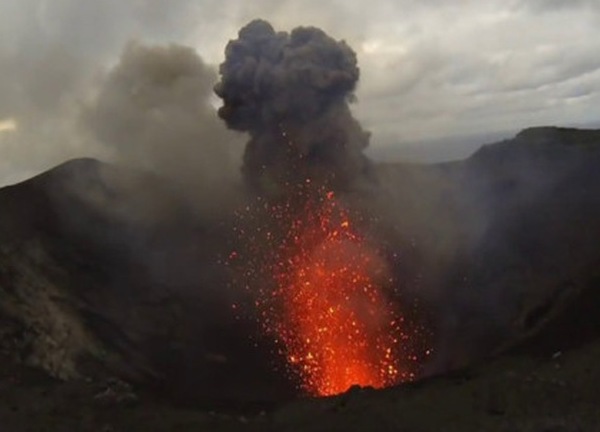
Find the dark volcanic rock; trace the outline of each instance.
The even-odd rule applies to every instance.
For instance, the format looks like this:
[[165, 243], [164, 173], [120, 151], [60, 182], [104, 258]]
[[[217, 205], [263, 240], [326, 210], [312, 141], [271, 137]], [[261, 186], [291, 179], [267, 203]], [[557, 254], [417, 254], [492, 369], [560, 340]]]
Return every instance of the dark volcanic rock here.
[[[404, 248], [399, 266], [408, 263], [401, 272], [408, 287], [420, 293], [436, 312], [438, 341], [431, 371], [438, 371], [469, 363], [502, 347], [509, 340], [538, 332], [550, 320], [557, 323], [553, 334], [544, 338], [545, 352], [584, 343], [599, 336], [600, 328], [591, 311], [599, 308], [600, 242], [600, 132], [547, 127], [528, 129], [518, 134], [514, 139], [484, 146], [467, 160], [430, 166], [409, 166], [387, 165], [381, 168], [382, 183], [390, 185], [380, 208], [396, 226], [396, 236], [409, 240], [410, 247]], [[565, 319], [566, 309], [570, 318], [569, 324], [550, 317], [558, 315]], [[579, 321], [576, 310], [586, 310], [587, 319]]]
[[270, 388], [266, 363], [251, 345], [246, 329], [231, 313], [232, 294], [227, 289], [227, 269], [218, 260], [227, 253], [230, 224], [200, 215], [161, 179], [146, 174], [128, 172], [87, 158], [68, 162], [26, 182], [0, 190], [0, 341], [3, 349], [21, 361], [41, 368], [62, 380], [85, 376], [99, 378], [115, 376], [141, 384], [159, 388], [176, 398], [221, 399], [255, 397], [241, 393], [250, 388], [259, 397], [272, 397], [261, 393]]
[[[600, 131], [544, 127], [524, 130], [513, 140], [489, 146], [476, 153], [467, 163], [470, 174], [480, 176], [477, 199], [487, 204], [488, 226], [481, 240], [467, 261], [466, 277], [472, 290], [490, 290], [499, 296], [493, 299], [498, 305], [516, 305], [516, 310], [505, 309], [507, 316], [514, 324], [514, 333], [535, 333], [557, 314], [565, 316], [566, 310], [574, 308], [589, 317], [585, 323], [579, 322], [578, 336], [573, 335], [574, 328], [565, 322], [562, 330], [555, 333], [552, 342], [545, 347], [547, 353], [558, 351], [563, 347], [585, 343], [600, 335], [599, 321], [586, 313], [600, 306], [600, 250], [598, 246], [600, 237]], [[570, 320], [578, 320], [572, 310]]]
[[[251, 344], [252, 327], [235, 319], [229, 310], [237, 295], [227, 288], [231, 271], [219, 262], [229, 251], [232, 212], [200, 213], [162, 180], [146, 174], [128, 172], [86, 158], [69, 162], [28, 181], [0, 190], [0, 352], [66, 380], [84, 377], [106, 379], [115, 376], [130, 383], [157, 388], [180, 400], [240, 401], [271, 400], [285, 396], [288, 389], [271, 370], [266, 356]], [[535, 354], [545, 356], [574, 349], [599, 338], [600, 271], [600, 132], [536, 127], [522, 132], [515, 139], [485, 146], [466, 161], [428, 166], [387, 164], [379, 167], [380, 188], [358, 205], [368, 206], [382, 222], [375, 235], [383, 240], [400, 291], [412, 294], [434, 319], [434, 331], [437, 338], [429, 373], [440, 373], [470, 363], [492, 353]], [[488, 402], [483, 409], [498, 417], [514, 408], [503, 397], [485, 389]], [[363, 400], [362, 393], [349, 399]]]

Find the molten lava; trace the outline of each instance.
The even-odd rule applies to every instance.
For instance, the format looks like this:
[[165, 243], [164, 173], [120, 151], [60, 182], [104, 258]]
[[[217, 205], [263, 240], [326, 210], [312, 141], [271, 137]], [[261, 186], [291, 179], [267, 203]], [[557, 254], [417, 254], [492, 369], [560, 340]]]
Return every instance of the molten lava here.
[[356, 385], [380, 388], [415, 379], [418, 359], [407, 349], [411, 335], [388, 293], [394, 282], [380, 253], [355, 228], [352, 216], [338, 201], [333, 192], [320, 191], [316, 193], [304, 194], [301, 207], [290, 204], [265, 205], [271, 218], [270, 229], [259, 227], [267, 241], [267, 247], [261, 251], [254, 251], [251, 268], [246, 272], [247, 276], [265, 273], [272, 285], [264, 284], [257, 290], [254, 304], [258, 312], [260, 329], [278, 345], [278, 352], [286, 361], [286, 370], [306, 394], [322, 396], [339, 394]]

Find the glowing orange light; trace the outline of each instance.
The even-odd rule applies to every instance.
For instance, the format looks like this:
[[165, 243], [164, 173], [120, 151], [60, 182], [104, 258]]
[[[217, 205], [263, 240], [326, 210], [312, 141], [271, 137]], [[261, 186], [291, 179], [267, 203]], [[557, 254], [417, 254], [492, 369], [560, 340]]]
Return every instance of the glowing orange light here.
[[332, 191], [321, 191], [303, 197], [303, 207], [298, 209], [287, 203], [269, 207], [271, 217], [282, 224], [279, 228], [283, 234], [272, 247], [264, 260], [256, 263], [257, 267], [264, 268], [273, 282], [272, 288], [258, 290], [255, 305], [259, 312], [259, 323], [264, 333], [279, 342], [279, 353], [287, 360], [286, 368], [305, 393], [321, 396], [339, 394], [356, 385], [380, 388], [414, 379], [414, 359], [404, 354], [407, 350], [397, 341], [409, 338], [403, 326], [404, 322], [381, 285], [393, 281], [387, 274], [385, 263], [376, 249], [354, 229], [350, 214], [337, 200]]
[[299, 378], [303, 390], [313, 395], [332, 395], [347, 391], [352, 385], [382, 387], [396, 383], [404, 378], [396, 365], [393, 349], [393, 335], [400, 330], [389, 324], [393, 319], [393, 310], [380, 291], [372, 275], [378, 272], [376, 253], [367, 246], [361, 237], [351, 230], [347, 213], [336, 203], [334, 192], [326, 192], [323, 202], [309, 202], [300, 216], [304, 219], [291, 222], [281, 253], [290, 257], [286, 265], [274, 267], [274, 273], [281, 310], [276, 320], [265, 330], [276, 335], [282, 342], [282, 351], [289, 361], [291, 372]]

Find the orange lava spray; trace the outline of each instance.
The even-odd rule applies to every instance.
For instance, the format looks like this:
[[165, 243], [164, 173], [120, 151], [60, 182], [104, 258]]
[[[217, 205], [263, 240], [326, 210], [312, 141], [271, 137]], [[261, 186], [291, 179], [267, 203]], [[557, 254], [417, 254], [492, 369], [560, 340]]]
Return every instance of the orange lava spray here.
[[303, 392], [310, 395], [323, 396], [339, 394], [354, 386], [381, 388], [415, 379], [419, 357], [411, 354], [411, 338], [419, 336], [410, 331], [395, 302], [389, 297], [390, 287], [395, 283], [379, 250], [361, 234], [353, 216], [337, 199], [333, 191], [301, 189], [301, 198], [296, 197], [296, 203], [264, 204], [270, 224], [260, 223], [252, 235], [245, 234], [256, 248], [261, 243], [265, 243], [262, 250], [254, 250], [249, 255], [251, 264], [245, 274], [250, 279], [259, 275], [263, 276], [259, 289], [253, 289], [249, 284], [262, 333], [275, 342], [279, 356], [285, 360], [285, 369]]
[[288, 231], [284, 254], [290, 257], [288, 261], [280, 261], [274, 270], [277, 283], [277, 296], [281, 298], [282, 312], [271, 331], [281, 339], [284, 353], [289, 363], [291, 372], [298, 376], [301, 386], [307, 393], [317, 395], [331, 395], [343, 392], [355, 385], [382, 388], [412, 377], [399, 368], [396, 348], [401, 331], [401, 320], [395, 316], [393, 308], [378, 285], [378, 279], [384, 278], [387, 272], [384, 264], [376, 253], [354, 229], [348, 213], [337, 202], [333, 193], [329, 192], [317, 206], [310, 202], [304, 213], [304, 220], [295, 220]]

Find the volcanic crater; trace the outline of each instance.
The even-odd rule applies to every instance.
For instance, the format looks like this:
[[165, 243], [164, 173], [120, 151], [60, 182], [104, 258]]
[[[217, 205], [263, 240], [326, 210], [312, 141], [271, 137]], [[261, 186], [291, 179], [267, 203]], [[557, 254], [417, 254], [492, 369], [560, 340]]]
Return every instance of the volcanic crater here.
[[316, 28], [304, 27], [277, 33], [269, 23], [257, 19], [244, 27], [228, 46], [215, 92], [224, 102], [219, 114], [229, 127], [250, 135], [243, 159], [241, 184], [223, 186], [224, 199], [208, 211], [179, 187], [162, 176], [88, 159], [74, 159], [24, 182], [0, 189], [0, 350], [4, 374], [0, 380], [0, 395], [6, 403], [0, 414], [15, 431], [29, 421], [94, 431], [97, 423], [171, 430], [175, 427], [211, 427], [215, 430], [366, 430], [375, 421], [377, 430], [477, 430], [484, 423], [489, 430], [597, 422], [598, 378], [597, 356], [600, 333], [598, 283], [600, 279], [600, 131], [550, 127], [526, 129], [510, 140], [486, 145], [465, 160], [431, 165], [371, 162], [363, 153], [370, 136], [353, 117], [349, 106], [360, 74], [353, 49]]

